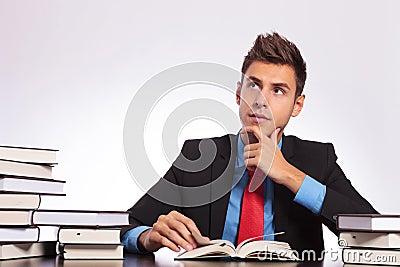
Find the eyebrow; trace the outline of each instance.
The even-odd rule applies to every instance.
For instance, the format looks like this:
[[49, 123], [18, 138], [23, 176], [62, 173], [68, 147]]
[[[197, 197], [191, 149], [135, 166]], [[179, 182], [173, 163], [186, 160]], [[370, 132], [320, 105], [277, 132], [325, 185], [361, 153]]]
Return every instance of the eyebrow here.
[[288, 90], [292, 90], [291, 89], [288, 85], [287, 83], [273, 83], [272, 85], [274, 86], [283, 87], [287, 88]]
[[[272, 83], [273, 86], [278, 87], [283, 87], [289, 90], [291, 90], [291, 89], [287, 83]], [[249, 76], [247, 79], [257, 83], [261, 85], [263, 85], [263, 82], [258, 78], [254, 76]]]
[[257, 83], [261, 85], [264, 83], [261, 81], [261, 80], [254, 76], [249, 76], [247, 79]]

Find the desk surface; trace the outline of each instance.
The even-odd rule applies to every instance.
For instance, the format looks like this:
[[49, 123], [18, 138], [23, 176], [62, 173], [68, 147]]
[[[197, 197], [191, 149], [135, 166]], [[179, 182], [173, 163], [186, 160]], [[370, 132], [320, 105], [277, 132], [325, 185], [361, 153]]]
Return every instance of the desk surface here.
[[[151, 255], [145, 255], [125, 254], [125, 260], [115, 261], [117, 260], [64, 260], [59, 257], [43, 257], [23, 259], [0, 261], [0, 267], [31, 267], [35, 266], [42, 267], [89, 267], [134, 267], [138, 266], [143, 267], [149, 266], [176, 267], [200, 267], [204, 266], [211, 267], [237, 267], [260, 266], [265, 266], [266, 262], [247, 262], [211, 261], [174, 261], [173, 257], [168, 257], [150, 254]], [[342, 260], [332, 261], [326, 259], [322, 262], [303, 262], [299, 263], [287, 262], [269, 262], [267, 263], [269, 267], [342, 267], [343, 265]]]

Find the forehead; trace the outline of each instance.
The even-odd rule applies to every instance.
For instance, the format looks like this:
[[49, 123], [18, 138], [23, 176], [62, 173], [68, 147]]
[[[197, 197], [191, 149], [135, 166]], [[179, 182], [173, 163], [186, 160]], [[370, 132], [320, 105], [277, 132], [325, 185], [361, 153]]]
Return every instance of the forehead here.
[[248, 77], [254, 76], [265, 84], [274, 83], [287, 83], [291, 89], [296, 89], [296, 78], [294, 69], [288, 65], [275, 64], [271, 63], [267, 63], [259, 61], [254, 61], [247, 70], [245, 74]]

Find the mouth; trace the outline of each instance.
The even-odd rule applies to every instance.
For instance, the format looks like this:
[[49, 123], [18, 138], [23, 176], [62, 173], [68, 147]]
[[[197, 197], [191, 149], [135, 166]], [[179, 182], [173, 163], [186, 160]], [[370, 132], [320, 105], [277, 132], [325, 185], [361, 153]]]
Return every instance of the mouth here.
[[262, 114], [258, 113], [253, 113], [249, 115], [250, 118], [252, 122], [260, 123], [261, 122], [265, 122], [270, 120], [271, 119], [266, 116]]

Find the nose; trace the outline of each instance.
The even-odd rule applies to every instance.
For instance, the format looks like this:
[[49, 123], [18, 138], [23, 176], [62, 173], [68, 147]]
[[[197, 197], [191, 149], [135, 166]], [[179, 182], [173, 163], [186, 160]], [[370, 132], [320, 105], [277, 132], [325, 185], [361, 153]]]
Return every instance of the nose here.
[[262, 93], [263, 92], [259, 92], [256, 97], [254, 103], [255, 107], [258, 108], [268, 108], [268, 102], [266, 98]]

